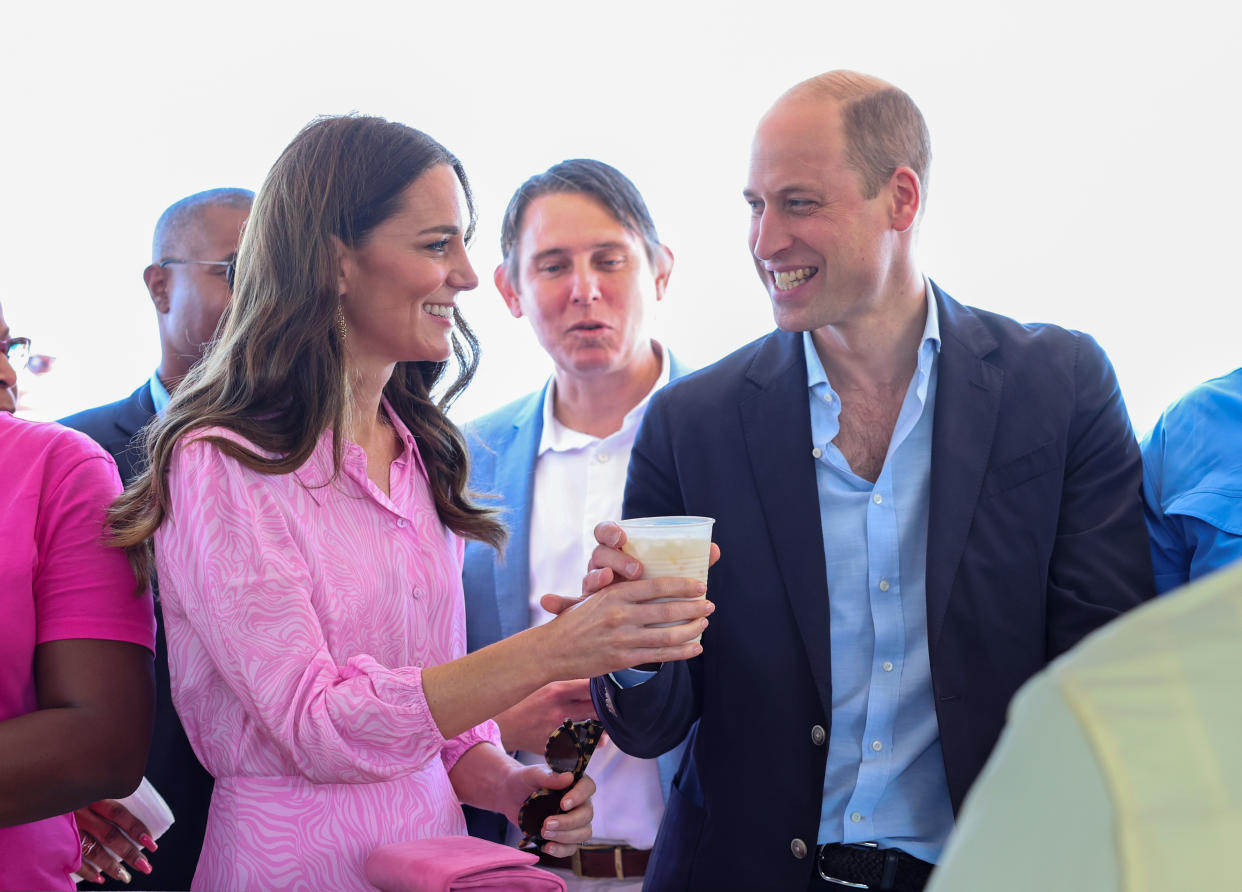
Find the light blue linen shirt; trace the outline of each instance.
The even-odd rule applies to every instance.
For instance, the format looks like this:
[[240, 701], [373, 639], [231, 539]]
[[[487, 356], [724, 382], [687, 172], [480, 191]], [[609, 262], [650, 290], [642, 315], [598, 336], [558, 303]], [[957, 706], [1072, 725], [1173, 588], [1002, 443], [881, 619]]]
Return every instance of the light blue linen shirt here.
[[954, 822], [941, 751], [929, 662], [925, 586], [932, 436], [940, 340], [937, 307], [931, 289], [927, 288], [927, 316], [913, 375], [896, 422], [882, 470], [874, 484], [855, 474], [833, 440], [839, 432], [840, 398], [830, 384], [809, 332], [804, 333], [811, 425], [829, 595], [832, 711], [818, 842], [871, 842], [902, 849], [931, 863], [937, 860]]
[[171, 396], [169, 392], [160, 380], [158, 376], [158, 372], [153, 372], [149, 384], [156, 415], [162, 415], [171, 401]]

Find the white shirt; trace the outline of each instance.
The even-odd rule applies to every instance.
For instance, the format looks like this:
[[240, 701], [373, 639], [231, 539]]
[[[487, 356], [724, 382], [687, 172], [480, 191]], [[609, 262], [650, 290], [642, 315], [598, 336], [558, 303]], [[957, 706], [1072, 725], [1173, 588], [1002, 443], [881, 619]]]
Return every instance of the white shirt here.
[[[602, 439], [567, 428], [554, 418], [555, 381], [548, 387], [543, 408], [543, 428], [535, 472], [530, 541], [530, 626], [541, 625], [552, 618], [538, 603], [545, 592], [578, 593], [595, 541], [592, 528], [601, 521], [619, 519], [629, 457], [642, 418], [652, 394], [669, 382], [670, 372], [667, 351], [661, 348], [661, 372], [651, 391], [626, 415], [618, 432]], [[652, 848], [665, 805], [656, 762], [624, 755], [606, 735], [592, 757], [587, 771], [596, 783], [592, 842], [629, 845], [641, 849]], [[542, 763], [541, 755], [524, 761]]]

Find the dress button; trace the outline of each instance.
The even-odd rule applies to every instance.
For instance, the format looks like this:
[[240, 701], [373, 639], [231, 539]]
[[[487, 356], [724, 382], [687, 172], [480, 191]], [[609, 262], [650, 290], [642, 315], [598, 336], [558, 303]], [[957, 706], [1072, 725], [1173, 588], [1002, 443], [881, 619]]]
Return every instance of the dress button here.
[[813, 457], [817, 459], [823, 456], [822, 450], [817, 447], [812, 449], [812, 453]]
[[891, 672], [894, 667], [893, 663], [890, 661], [884, 661], [882, 664], [882, 668], [884, 672]]
[[790, 844], [790, 850], [794, 857], [798, 859], [802, 859], [806, 857], [808, 851], [805, 842], [799, 838], [794, 838]]
[[814, 745], [818, 746], [822, 746], [826, 739], [826, 733], [824, 727], [816, 723], [811, 730], [811, 739]]
[[606, 453], [599, 453], [596, 458], [599, 463], [607, 463], [610, 459], [610, 455]]
[[850, 820], [854, 823], [859, 823], [863, 820], [863, 816], [858, 812], [853, 812], [850, 816]]
[[882, 503], [882, 497], [880, 493], [875, 493], [872, 498], [874, 503], [878, 505]]
[[398, 518], [396, 524], [400, 528], [405, 528], [408, 522], [403, 518]]
[[882, 579], [878, 585], [879, 589], [883, 592], [888, 592], [890, 585], [887, 579]]
[[876, 752], [880, 752], [883, 748], [883, 743], [879, 740], [874, 740], [871, 745], [872, 750]]
[[420, 599], [424, 597], [425, 593], [423, 588], [419, 587], [415, 587], [413, 590], [413, 597], [416, 599]]

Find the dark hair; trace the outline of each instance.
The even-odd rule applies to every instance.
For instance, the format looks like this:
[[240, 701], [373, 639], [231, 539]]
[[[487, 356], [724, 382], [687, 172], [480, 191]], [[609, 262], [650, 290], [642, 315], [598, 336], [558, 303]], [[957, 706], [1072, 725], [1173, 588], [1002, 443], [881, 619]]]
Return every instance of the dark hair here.
[[[474, 230], [475, 214], [468, 181], [459, 160], [427, 134], [381, 118], [351, 115], [319, 118], [304, 128], [281, 154], [259, 190], [239, 248], [234, 294], [222, 318], [219, 338], [180, 384], [167, 410], [146, 432], [149, 467], [112, 507], [109, 520], [113, 544], [126, 548], [139, 571], [149, 569], [149, 541], [169, 510], [167, 475], [174, 447], [193, 430], [219, 426], [241, 435], [272, 458], [223, 437], [203, 438], [250, 469], [269, 474], [289, 473], [304, 465], [325, 429], [333, 430], [333, 476], [340, 471], [349, 402], [343, 337], [335, 322], [339, 307], [335, 238], [349, 246], [363, 245], [373, 229], [399, 209], [405, 188], [437, 164], [451, 165], [463, 187], [470, 213], [467, 240]], [[456, 533], [500, 547], [506, 534], [491, 510], [474, 506], [467, 497], [468, 453], [460, 433], [444, 412], [473, 376], [478, 362], [478, 341], [456, 308], [452, 350], [460, 372], [437, 401], [431, 395], [447, 369], [448, 362], [398, 362], [383, 394], [417, 440], [441, 520]]]
[[524, 213], [531, 202], [544, 195], [566, 193], [587, 195], [600, 203], [616, 221], [643, 239], [649, 260], [654, 262], [661, 244], [649, 211], [642, 196], [632, 181], [614, 167], [594, 159], [573, 159], [563, 161], [528, 179], [516, 190], [506, 209], [501, 225], [501, 247], [503, 259], [511, 278], [516, 279], [519, 274], [517, 248]]

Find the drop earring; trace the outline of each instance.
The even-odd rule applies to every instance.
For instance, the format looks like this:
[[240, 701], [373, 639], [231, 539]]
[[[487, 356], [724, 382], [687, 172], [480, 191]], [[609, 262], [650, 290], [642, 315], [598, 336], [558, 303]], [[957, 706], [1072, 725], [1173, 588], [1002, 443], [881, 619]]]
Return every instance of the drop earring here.
[[336, 315], [336, 325], [339, 338], [342, 343], [346, 340], [348, 331], [346, 320], [343, 311], [342, 303], [338, 303]]

